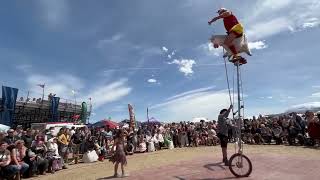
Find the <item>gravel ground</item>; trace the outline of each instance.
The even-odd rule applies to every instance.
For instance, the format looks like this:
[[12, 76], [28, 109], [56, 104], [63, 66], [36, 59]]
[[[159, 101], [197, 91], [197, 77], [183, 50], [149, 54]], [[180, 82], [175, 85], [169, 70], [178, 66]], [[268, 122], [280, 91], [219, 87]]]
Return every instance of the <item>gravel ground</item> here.
[[[158, 178], [152, 178], [152, 180], [161, 179], [198, 179], [193, 176], [181, 178], [168, 174], [160, 174], [171, 169], [180, 168], [180, 172], [179, 170], [175, 171], [180, 173], [184, 172], [192, 171], [201, 172], [205, 163], [210, 162], [217, 162], [221, 161], [221, 151], [219, 146], [214, 147], [181, 148], [170, 150], [164, 150], [151, 153], [136, 154], [132, 156], [127, 156], [128, 160], [128, 165], [126, 168], [130, 175], [127, 179], [149, 179], [153, 176]], [[259, 168], [270, 163], [276, 163], [273, 161], [279, 161], [279, 163], [290, 163], [288, 160], [292, 159], [293, 162], [304, 160], [301, 165], [302, 168], [304, 163], [315, 163], [318, 170], [320, 169], [320, 148], [315, 149], [300, 147], [268, 145], [261, 145], [257, 146], [253, 145], [249, 145], [244, 147], [244, 153], [253, 161], [254, 167], [253, 172], [260, 172]], [[60, 171], [53, 174], [48, 174], [44, 176], [40, 176], [33, 179], [38, 180], [38, 179], [49, 180], [57, 179], [66, 180], [83, 180], [110, 179], [113, 174], [113, 164], [107, 161], [88, 164], [69, 165], [69, 169]], [[231, 176], [227, 179], [233, 178], [232, 177], [226, 168], [222, 170], [219, 176]], [[230, 155], [235, 152], [234, 145], [230, 144], [228, 152]], [[292, 165], [291, 170], [295, 171], [296, 166], [300, 166], [300, 164]], [[206, 171], [200, 174], [208, 175], [209, 171]], [[261, 164], [259, 159], [262, 161], [271, 161]], [[278, 169], [280, 174], [285, 170]], [[181, 167], [187, 164], [187, 166], [183, 170]], [[264, 171], [268, 172], [268, 169], [264, 169]], [[161, 172], [157, 171], [161, 168]], [[283, 172], [289, 174], [291, 173], [285, 172]], [[318, 172], [313, 172], [317, 174]], [[157, 176], [157, 174], [162, 176]], [[293, 180], [294, 178], [289, 179]]]

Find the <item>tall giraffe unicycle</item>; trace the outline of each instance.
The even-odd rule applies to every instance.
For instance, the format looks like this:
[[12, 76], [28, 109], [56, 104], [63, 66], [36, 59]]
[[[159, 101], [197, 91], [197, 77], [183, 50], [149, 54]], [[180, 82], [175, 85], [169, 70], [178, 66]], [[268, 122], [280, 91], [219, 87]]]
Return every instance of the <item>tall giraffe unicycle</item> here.
[[[235, 66], [236, 66], [237, 76], [237, 100], [238, 98], [237, 107], [238, 105], [237, 112], [237, 118], [235, 119], [237, 123], [237, 136], [237, 140], [235, 144], [236, 148], [236, 152], [230, 157], [229, 162], [229, 168], [232, 174], [237, 177], [247, 177], [251, 174], [252, 170], [252, 164], [250, 160], [243, 152], [243, 143], [241, 138], [241, 134], [242, 134], [241, 130], [243, 126], [243, 121], [241, 113], [241, 109], [245, 107], [241, 105], [241, 100], [242, 88], [240, 88], [240, 86], [242, 87], [242, 82], [240, 70], [241, 62], [241, 57], [238, 61], [234, 62]], [[244, 61], [244, 57], [242, 61]], [[241, 80], [241, 85], [240, 83]]]
[[[250, 175], [252, 171], [252, 164], [249, 158], [243, 154], [243, 146], [241, 138], [242, 121], [241, 110], [244, 106], [241, 106], [240, 87], [241, 76], [240, 71], [240, 66], [247, 63], [246, 59], [238, 55], [241, 53], [245, 53], [250, 56], [252, 55], [248, 46], [247, 39], [244, 32], [244, 27], [238, 20], [236, 16], [232, 11], [225, 8], [221, 8], [217, 11], [218, 15], [209, 20], [208, 23], [210, 25], [215, 22], [219, 20], [223, 20], [224, 26], [227, 32], [227, 35], [216, 35], [212, 36], [210, 40], [214, 48], [218, 48], [220, 45], [227, 52], [223, 54], [228, 85], [231, 106], [232, 104], [228, 75], [227, 70], [226, 59], [228, 56], [230, 61], [236, 65], [237, 73], [237, 93], [238, 101], [237, 118], [233, 118], [237, 123], [237, 135], [236, 150], [235, 154], [230, 157], [229, 162], [229, 168], [232, 173], [237, 177], [246, 177]], [[233, 113], [233, 117], [235, 117], [235, 113]], [[242, 82], [241, 85], [242, 88]]]

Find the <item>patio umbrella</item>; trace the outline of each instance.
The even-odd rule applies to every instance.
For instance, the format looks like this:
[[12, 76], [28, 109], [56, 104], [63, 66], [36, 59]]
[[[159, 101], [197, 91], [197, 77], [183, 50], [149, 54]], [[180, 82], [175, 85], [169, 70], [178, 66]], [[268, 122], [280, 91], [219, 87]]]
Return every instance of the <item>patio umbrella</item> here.
[[97, 122], [92, 125], [94, 127], [101, 127], [108, 126], [112, 129], [114, 129], [118, 127], [119, 125], [119, 124], [113, 121], [109, 120], [102, 120], [98, 122]]

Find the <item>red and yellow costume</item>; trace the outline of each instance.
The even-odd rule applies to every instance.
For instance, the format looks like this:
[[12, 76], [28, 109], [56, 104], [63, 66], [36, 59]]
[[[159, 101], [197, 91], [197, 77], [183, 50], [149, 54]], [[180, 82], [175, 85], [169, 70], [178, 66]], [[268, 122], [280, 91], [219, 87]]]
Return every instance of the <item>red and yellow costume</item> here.
[[231, 15], [224, 18], [223, 19], [224, 24], [225, 28], [226, 29], [228, 34], [233, 33], [237, 35], [237, 37], [241, 37], [242, 36], [244, 32], [244, 28], [243, 27], [238, 21], [236, 17], [232, 14]]

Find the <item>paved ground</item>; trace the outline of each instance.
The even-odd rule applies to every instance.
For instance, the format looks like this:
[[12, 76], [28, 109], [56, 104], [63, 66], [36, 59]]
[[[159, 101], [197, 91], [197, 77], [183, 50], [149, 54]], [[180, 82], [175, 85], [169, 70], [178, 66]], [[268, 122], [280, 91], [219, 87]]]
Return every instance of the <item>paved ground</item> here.
[[[153, 153], [139, 154], [128, 157], [128, 170], [131, 176], [123, 179], [124, 180], [212, 180], [237, 179], [230, 173], [229, 169], [221, 164], [221, 156], [219, 146], [215, 147], [185, 148], [182, 149], [166, 150]], [[318, 180], [320, 176], [320, 149], [312, 149], [300, 147], [276, 146], [246, 146], [245, 153], [251, 160], [253, 164], [253, 171], [250, 177], [242, 179], [245, 180], [305, 180]], [[95, 180], [112, 179], [113, 167], [111, 163], [107, 162], [101, 162], [90, 164], [82, 164], [71, 166], [68, 170], [60, 171], [53, 175], [42, 176], [35, 179], [66, 179]], [[229, 150], [230, 154], [234, 153], [233, 144]]]

